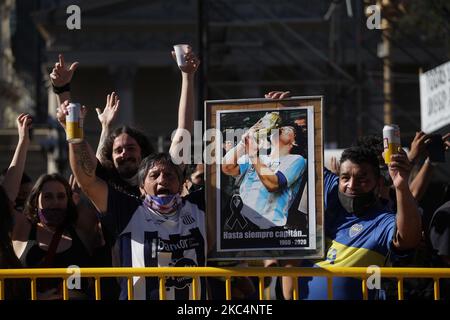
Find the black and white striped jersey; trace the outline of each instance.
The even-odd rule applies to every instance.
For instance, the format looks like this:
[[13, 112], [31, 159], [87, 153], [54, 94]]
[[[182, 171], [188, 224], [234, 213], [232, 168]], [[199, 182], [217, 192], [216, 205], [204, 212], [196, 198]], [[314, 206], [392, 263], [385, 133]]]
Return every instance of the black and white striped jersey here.
[[[108, 210], [101, 218], [102, 225], [107, 228], [114, 234], [119, 251], [120, 265], [124, 267], [166, 267], [170, 266], [179, 267], [206, 266], [206, 240], [204, 204], [204, 194], [200, 192], [195, 192], [183, 198], [181, 208], [174, 214], [166, 215], [155, 212], [146, 206], [140, 200], [108, 187]], [[183, 277], [166, 278], [166, 299], [186, 300], [192, 298], [191, 286], [193, 278]], [[134, 287], [134, 299], [140, 300], [149, 299], [159, 299], [159, 282], [157, 278], [134, 277], [133, 281]], [[126, 279], [123, 280], [121, 294], [121, 299], [127, 299], [127, 290]], [[198, 291], [200, 297], [205, 298], [205, 286], [202, 279]]]

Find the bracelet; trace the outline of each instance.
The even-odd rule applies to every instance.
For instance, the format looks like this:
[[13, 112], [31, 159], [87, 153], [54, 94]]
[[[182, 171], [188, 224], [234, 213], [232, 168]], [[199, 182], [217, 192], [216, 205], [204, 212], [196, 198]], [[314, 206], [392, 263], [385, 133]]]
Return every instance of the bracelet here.
[[54, 86], [52, 83], [53, 92], [56, 94], [60, 94], [64, 92], [69, 92], [70, 90], [70, 82], [60, 87]]
[[72, 144], [80, 144], [84, 142], [84, 139], [82, 138], [78, 139], [73, 139], [67, 140], [67, 143]]

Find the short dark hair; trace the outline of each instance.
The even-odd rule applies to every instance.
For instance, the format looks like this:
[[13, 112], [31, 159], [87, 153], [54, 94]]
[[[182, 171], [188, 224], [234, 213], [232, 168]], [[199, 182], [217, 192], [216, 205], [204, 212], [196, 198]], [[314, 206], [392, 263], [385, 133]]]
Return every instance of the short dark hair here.
[[383, 167], [387, 166], [386, 165], [382, 156], [383, 150], [384, 152], [383, 137], [379, 134], [368, 134], [370, 135], [366, 135], [359, 138], [354, 146], [357, 146], [367, 148], [372, 150], [376, 155], [379, 161], [379, 165]]
[[67, 180], [59, 174], [55, 173], [53, 174], [44, 174], [40, 176], [33, 187], [27, 200], [24, 209], [24, 213], [26, 217], [30, 220], [33, 225], [39, 222], [38, 211], [37, 212], [38, 204], [38, 199], [39, 195], [42, 191], [43, 186], [48, 182], [52, 181], [56, 181], [60, 183], [64, 186], [68, 200], [67, 207], [67, 217], [66, 224], [72, 224], [76, 222], [78, 216], [77, 209], [72, 197], [72, 190]]
[[168, 165], [174, 169], [176, 173], [179, 180], [180, 184], [183, 184], [184, 180], [184, 168], [181, 166], [174, 163], [169, 153], [156, 153], [158, 154], [153, 154], [143, 159], [139, 167], [138, 172], [138, 181], [139, 187], [143, 186], [147, 175], [149, 170], [158, 164]]
[[362, 165], [360, 164], [366, 163], [372, 166], [375, 177], [379, 177], [380, 175], [379, 161], [374, 149], [369, 148], [361, 146], [353, 146], [344, 150], [341, 156], [340, 163], [341, 164], [348, 160], [356, 164]]
[[135, 140], [141, 149], [141, 155], [142, 159], [155, 152], [151, 144], [145, 135], [145, 134], [138, 130], [138, 129], [127, 126], [122, 126], [115, 129], [107, 138], [101, 150], [102, 160], [102, 164], [103, 164], [110, 169], [114, 168], [112, 155], [113, 151], [113, 145], [116, 138], [122, 134], [127, 134]]

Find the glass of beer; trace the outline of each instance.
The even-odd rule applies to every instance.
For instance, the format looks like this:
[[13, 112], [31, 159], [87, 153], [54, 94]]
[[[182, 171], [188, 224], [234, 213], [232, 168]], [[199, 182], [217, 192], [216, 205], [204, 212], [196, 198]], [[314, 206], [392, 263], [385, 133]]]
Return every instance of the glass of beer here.
[[398, 148], [401, 147], [400, 136], [400, 130], [398, 125], [392, 124], [390, 125], [385, 125], [383, 129], [383, 133], [384, 155], [384, 159], [386, 164], [389, 164], [390, 162], [391, 155], [399, 153], [398, 152]]
[[66, 118], [66, 138], [69, 143], [80, 143], [83, 139], [83, 120], [81, 116], [81, 107], [79, 103], [70, 103], [67, 108], [68, 112], [68, 116]]

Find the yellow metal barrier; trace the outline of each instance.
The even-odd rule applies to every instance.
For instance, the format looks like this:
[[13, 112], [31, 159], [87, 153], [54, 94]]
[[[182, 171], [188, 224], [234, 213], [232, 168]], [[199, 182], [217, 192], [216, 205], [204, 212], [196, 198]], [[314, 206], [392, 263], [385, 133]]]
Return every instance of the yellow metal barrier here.
[[[301, 268], [297, 267], [289, 268], [278, 267], [270, 268], [255, 267], [247, 268], [224, 268], [202, 267], [154, 267], [150, 268], [84, 268], [76, 269], [78, 276], [85, 278], [93, 278], [95, 282], [95, 299], [100, 301], [100, 279], [106, 277], [124, 277], [128, 279], [128, 299], [133, 300], [133, 277], [158, 277], [160, 286], [160, 299], [165, 300], [165, 278], [170, 277], [193, 277], [193, 299], [198, 300], [199, 277], [225, 277], [226, 300], [231, 300], [231, 278], [236, 277], [254, 276], [259, 278], [259, 300], [264, 300], [264, 277], [284, 276], [295, 277], [293, 297], [296, 301], [299, 297], [297, 282], [298, 277], [310, 277], [315, 276], [327, 278], [328, 292], [328, 298], [333, 299], [332, 280], [336, 277], [351, 277], [361, 279], [363, 298], [368, 299], [368, 291], [366, 285], [368, 277], [372, 275], [367, 268], [359, 267]], [[0, 300], [5, 299], [5, 279], [21, 279], [26, 278], [31, 279], [31, 300], [37, 300], [37, 288], [36, 281], [40, 278], [61, 278], [64, 285], [63, 300], [69, 299], [67, 280], [72, 274], [71, 269], [60, 268], [52, 269], [0, 269]], [[403, 301], [403, 279], [408, 278], [429, 278], [434, 280], [434, 299], [439, 301], [439, 278], [450, 278], [450, 269], [446, 268], [379, 268], [380, 278], [395, 278], [398, 282], [398, 299]]]

